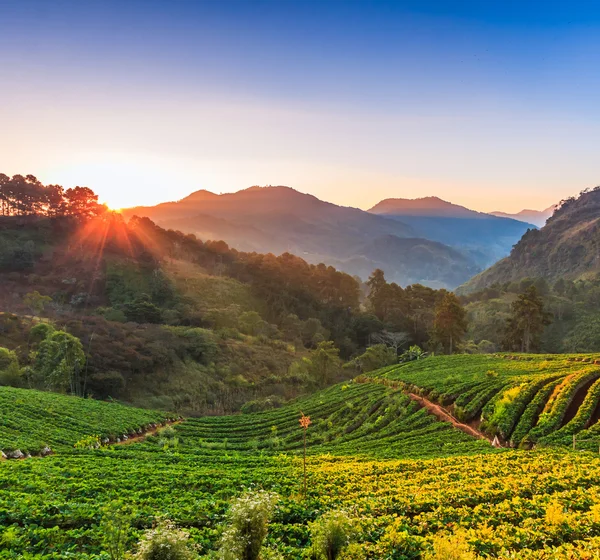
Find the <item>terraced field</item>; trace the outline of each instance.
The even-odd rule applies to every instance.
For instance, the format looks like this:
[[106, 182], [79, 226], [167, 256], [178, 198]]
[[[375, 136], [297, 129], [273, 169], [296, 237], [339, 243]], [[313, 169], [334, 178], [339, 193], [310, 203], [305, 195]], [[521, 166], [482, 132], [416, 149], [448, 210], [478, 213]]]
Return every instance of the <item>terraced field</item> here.
[[0, 450], [7, 454], [19, 449], [23, 454], [37, 454], [46, 447], [54, 451], [62, 451], [70, 449], [79, 441], [90, 436], [98, 436], [102, 439], [115, 440], [123, 435], [136, 433], [140, 429], [145, 429], [148, 424], [164, 422], [168, 415], [161, 412], [139, 409], [114, 403], [109, 403], [31, 390], [0, 387]]
[[[544, 357], [534, 360], [510, 360], [503, 357], [460, 356], [433, 358], [381, 371], [359, 381], [341, 384], [267, 413], [191, 419], [136, 443], [89, 449], [73, 449], [72, 441], [96, 433], [127, 431], [138, 422], [160, 421], [163, 414], [24, 390], [11, 395], [9, 415], [56, 444], [56, 455], [0, 463], [0, 558], [54, 559], [61, 558], [95, 559], [108, 558], [103, 547], [102, 506], [113, 501], [130, 510], [129, 546], [133, 548], [142, 531], [163, 514], [189, 530], [201, 558], [214, 558], [230, 500], [248, 488], [275, 491], [280, 497], [268, 538], [268, 545], [289, 560], [305, 559], [310, 542], [308, 523], [329, 510], [343, 508], [354, 520], [355, 533], [352, 559], [420, 559], [432, 550], [435, 540], [457, 538], [472, 552], [468, 558], [557, 559], [596, 558], [600, 542], [600, 456], [595, 452], [571, 451], [572, 431], [594, 441], [599, 390], [596, 364]], [[466, 421], [479, 423], [491, 432], [506, 433], [539, 443], [534, 450], [494, 449], [487, 441], [475, 439], [430, 415], [406, 394], [415, 391], [439, 401]], [[313, 420], [308, 429], [308, 495], [302, 493], [302, 431], [298, 421], [301, 411]], [[17, 434], [0, 427], [0, 434], [8, 446]], [[46, 417], [35, 412], [53, 405]], [[0, 390], [4, 402], [11, 393]], [[73, 406], [69, 414], [55, 415]]]
[[600, 443], [600, 428], [597, 424], [600, 417], [600, 362], [594, 356], [556, 356], [473, 356], [460, 355], [432, 358], [394, 367], [375, 374], [374, 379], [389, 381], [392, 386], [401, 387], [406, 391], [413, 391], [445, 406], [460, 420], [473, 423], [491, 436], [497, 435], [510, 446], [553, 445], [571, 445], [575, 435], [578, 448], [598, 450]]
[[177, 430], [188, 446], [198, 449], [219, 449], [231, 451], [274, 453], [299, 451], [302, 447], [302, 435], [298, 420], [301, 413], [310, 416], [312, 423], [307, 433], [308, 452], [314, 455], [326, 453], [341, 455], [365, 456], [383, 458], [434, 457], [490, 451], [489, 443], [475, 439], [454, 428], [448, 423], [440, 422], [401, 391], [375, 383], [349, 383], [336, 386], [277, 410], [257, 414], [189, 419]]

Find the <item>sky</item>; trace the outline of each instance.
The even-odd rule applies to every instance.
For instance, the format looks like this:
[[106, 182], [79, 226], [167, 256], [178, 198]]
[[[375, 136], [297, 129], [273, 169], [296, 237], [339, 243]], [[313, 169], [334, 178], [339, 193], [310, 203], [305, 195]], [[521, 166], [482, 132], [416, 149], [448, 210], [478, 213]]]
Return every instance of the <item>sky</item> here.
[[43, 183], [90, 186], [113, 208], [177, 200], [198, 189], [229, 193], [255, 185], [286, 185], [334, 203], [367, 209], [383, 198], [435, 196], [482, 211], [540, 209], [600, 183], [600, 3], [595, 0], [411, 1], [278, 0], [274, 1], [0, 0], [0, 173], [36, 175]]

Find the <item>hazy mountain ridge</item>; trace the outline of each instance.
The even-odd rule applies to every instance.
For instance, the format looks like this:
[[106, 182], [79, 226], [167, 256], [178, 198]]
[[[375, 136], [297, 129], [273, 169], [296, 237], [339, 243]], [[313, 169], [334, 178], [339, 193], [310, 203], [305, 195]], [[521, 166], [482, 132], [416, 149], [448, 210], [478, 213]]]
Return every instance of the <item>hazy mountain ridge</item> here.
[[539, 227], [543, 227], [548, 219], [552, 216], [558, 205], [553, 205], [543, 210], [539, 210], [525, 209], [513, 214], [499, 211], [490, 212], [490, 214], [499, 217], [509, 218], [533, 224]]
[[586, 276], [599, 274], [600, 270], [600, 187], [593, 190], [584, 192], [577, 198], [568, 199], [562, 203], [548, 220], [545, 226], [538, 230], [529, 230], [515, 246], [510, 255], [476, 276], [459, 288], [460, 293], [467, 293], [480, 290], [498, 283], [512, 282], [529, 277], [542, 277], [549, 281], [555, 281], [561, 278], [574, 280]]
[[499, 217], [469, 209], [443, 200], [437, 197], [427, 197], [418, 199], [385, 199], [369, 210], [369, 212], [395, 219], [410, 226], [415, 232], [417, 236], [440, 242], [465, 252], [482, 268], [489, 266], [508, 254], [513, 246], [528, 229], [535, 226], [515, 219]]
[[[253, 187], [235, 193], [215, 194], [205, 190], [197, 191], [176, 202], [169, 202], [150, 207], [137, 207], [123, 210], [125, 216], [147, 216], [162, 226], [195, 234], [202, 239], [221, 239], [240, 250], [273, 253], [292, 252], [312, 263], [325, 262], [364, 279], [377, 267], [384, 269], [390, 279], [403, 284], [418, 282], [433, 286], [453, 288], [506, 254], [527, 228], [522, 222], [490, 216], [432, 197], [414, 200], [397, 199], [384, 200], [369, 211], [335, 205], [287, 187]], [[398, 207], [398, 200], [403, 202], [404, 210]], [[401, 244], [400, 239], [411, 240]]]

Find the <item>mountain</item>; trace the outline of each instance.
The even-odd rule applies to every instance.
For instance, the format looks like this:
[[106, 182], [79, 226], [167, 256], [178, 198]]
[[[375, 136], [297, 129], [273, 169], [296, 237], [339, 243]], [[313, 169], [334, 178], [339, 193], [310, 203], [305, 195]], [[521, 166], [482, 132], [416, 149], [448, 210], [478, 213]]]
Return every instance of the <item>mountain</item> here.
[[584, 192], [577, 198], [572, 198], [563, 202], [540, 230], [529, 230], [515, 246], [508, 257], [503, 259], [459, 288], [461, 294], [477, 291], [495, 284], [516, 281], [529, 277], [540, 277], [553, 281], [563, 278], [573, 280], [594, 275], [600, 272], [600, 186], [593, 190]]
[[394, 219], [411, 227], [416, 236], [443, 243], [470, 254], [471, 259], [482, 267], [487, 267], [508, 254], [511, 248], [521, 237], [526, 230], [535, 226], [514, 219], [496, 216], [471, 210], [435, 197], [428, 197], [416, 199], [387, 199], [380, 202], [369, 210], [370, 213]]
[[391, 235], [387, 235], [376, 238], [357, 250], [360, 255], [345, 261], [333, 262], [335, 266], [340, 269], [351, 268], [362, 278], [367, 278], [372, 271], [377, 268], [383, 269], [388, 277], [392, 278], [403, 286], [418, 283], [439, 289], [450, 286], [455, 286], [465, 276], [477, 274], [480, 270], [470, 257], [448, 246], [438, 242], [417, 238], [401, 238]]
[[532, 224], [540, 227], [544, 226], [547, 220], [554, 212], [558, 205], [553, 205], [541, 211], [526, 209], [514, 214], [496, 211], [489, 213], [499, 217], [510, 218]]
[[481, 256], [470, 250], [462, 251], [451, 248], [444, 244], [443, 236], [433, 240], [425, 229], [417, 233], [413, 226], [395, 218], [354, 208], [338, 206], [284, 186], [271, 187], [253, 187], [238, 192], [219, 195], [203, 190], [195, 192], [180, 201], [163, 203], [156, 206], [131, 208], [123, 211], [125, 218], [135, 215], [148, 217], [163, 227], [196, 234], [200, 239], [222, 239], [238, 250], [277, 254], [288, 252], [295, 254], [314, 264], [323, 262], [365, 279], [377, 266], [387, 272], [389, 280], [404, 284], [418, 282], [435, 287], [454, 288], [490, 263], [481, 264]]

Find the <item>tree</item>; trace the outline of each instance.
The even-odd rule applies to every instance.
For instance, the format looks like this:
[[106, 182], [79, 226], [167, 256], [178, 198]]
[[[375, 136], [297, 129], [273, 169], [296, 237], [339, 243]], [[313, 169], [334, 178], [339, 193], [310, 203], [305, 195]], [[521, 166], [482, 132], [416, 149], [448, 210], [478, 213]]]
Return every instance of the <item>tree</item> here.
[[152, 302], [147, 294], [141, 294], [133, 301], [124, 305], [124, 312], [127, 319], [129, 321], [140, 323], [160, 323], [162, 318], [161, 310], [155, 305]]
[[21, 386], [21, 370], [19, 366], [18, 358], [15, 352], [4, 348], [0, 347], [0, 386], [4, 385], [13, 386]]
[[85, 354], [80, 340], [74, 336], [62, 330], [53, 332], [39, 344], [34, 361], [34, 372], [40, 377], [42, 382], [48, 389], [62, 391], [70, 388], [71, 392], [75, 394], [79, 394], [79, 377], [85, 362]]
[[368, 347], [364, 353], [353, 360], [350, 364], [354, 365], [357, 369], [363, 373], [383, 368], [383, 367], [397, 363], [398, 359], [397, 354], [394, 348], [389, 347], [384, 344], [378, 344]]
[[369, 288], [368, 300], [373, 313], [381, 320], [385, 320], [385, 290], [387, 283], [385, 278], [384, 271], [380, 269], [376, 269], [371, 275], [366, 283]]
[[545, 327], [551, 323], [551, 315], [545, 311], [543, 301], [539, 295], [535, 286], [531, 285], [523, 294], [519, 295], [517, 299], [511, 306], [511, 314], [507, 320], [504, 343], [505, 348], [509, 350], [518, 350], [522, 352], [528, 353], [539, 348], [540, 337], [543, 332]]
[[410, 334], [403, 332], [396, 332], [382, 331], [382, 332], [373, 334], [372, 338], [375, 342], [386, 345], [394, 350], [395, 354], [397, 354], [401, 347], [402, 347], [410, 341]]
[[66, 190], [64, 195], [68, 208], [68, 213], [80, 218], [88, 218], [102, 214], [106, 209], [106, 207], [98, 203], [98, 196], [90, 188], [77, 186]]
[[432, 341], [441, 344], [445, 353], [452, 354], [465, 335], [467, 328], [466, 313], [455, 294], [447, 292], [436, 307], [432, 336]]
[[24, 296], [23, 301], [24, 305], [28, 307], [31, 312], [33, 316], [39, 316], [43, 311], [46, 305], [47, 304], [53, 301], [51, 297], [42, 295], [36, 290], [28, 293]]
[[339, 349], [335, 347], [333, 341], [325, 341], [318, 344], [317, 348], [311, 352], [308, 362], [308, 371], [312, 378], [322, 387], [331, 382], [334, 377], [339, 371], [341, 367], [341, 360], [339, 357]]

